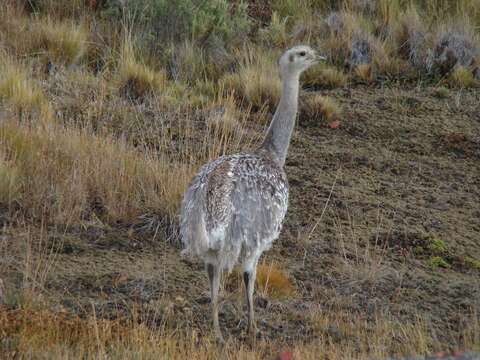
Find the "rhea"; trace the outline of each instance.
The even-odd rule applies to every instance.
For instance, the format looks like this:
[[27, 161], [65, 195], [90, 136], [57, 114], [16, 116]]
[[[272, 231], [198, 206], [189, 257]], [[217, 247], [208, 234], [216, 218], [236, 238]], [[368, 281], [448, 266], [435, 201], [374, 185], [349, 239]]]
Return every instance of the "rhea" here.
[[262, 253], [270, 248], [273, 242], [279, 235], [288, 205], [288, 182], [283, 169], [297, 114], [300, 76], [302, 72], [323, 58], [308, 46], [295, 46], [284, 53], [279, 60], [282, 89], [281, 97], [263, 142], [255, 151], [220, 157], [204, 165], [193, 179], [184, 195], [181, 207], [181, 236], [184, 249], [183, 253], [200, 258], [205, 263], [210, 286], [214, 330], [217, 340], [222, 343], [223, 339], [219, 324], [218, 311], [218, 299], [221, 271], [230, 271], [240, 259], [242, 266], [248, 312], [248, 332], [253, 335], [255, 331], [253, 296], [257, 264]]

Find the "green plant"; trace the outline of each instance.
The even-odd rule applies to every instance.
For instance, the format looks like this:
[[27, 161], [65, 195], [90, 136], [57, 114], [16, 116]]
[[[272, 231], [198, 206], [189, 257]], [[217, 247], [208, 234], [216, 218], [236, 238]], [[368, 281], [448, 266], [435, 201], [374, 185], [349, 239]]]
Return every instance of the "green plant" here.
[[462, 259], [465, 265], [473, 269], [478, 270], [480, 271], [480, 260], [474, 258], [469, 256], [466, 256]]
[[247, 5], [242, 1], [234, 5], [225, 0], [209, 0], [205, 1], [185, 0], [174, 1], [164, 0], [143, 0], [133, 1], [125, 1], [125, 8], [120, 8], [118, 2], [109, 1], [108, 13], [120, 17], [123, 9], [126, 17], [143, 27], [143, 37], [151, 45], [156, 47], [165, 41], [176, 40], [194, 39], [204, 43], [211, 37], [218, 37], [225, 43], [233, 42], [244, 34], [248, 33], [250, 26], [250, 21], [247, 14]]
[[446, 260], [439, 256], [431, 256], [427, 261], [427, 263], [430, 267], [435, 268], [441, 267], [442, 268], [450, 268], [451, 266]]
[[444, 87], [439, 87], [433, 90], [433, 95], [436, 97], [440, 99], [444, 99], [448, 98], [449, 94], [449, 92], [448, 88]]
[[440, 254], [444, 253], [448, 250], [444, 241], [430, 234], [428, 235], [427, 235], [425, 241], [426, 239], [427, 246], [430, 251], [435, 254]]
[[473, 87], [478, 83], [474, 77], [471, 70], [462, 66], [458, 66], [449, 74], [448, 79], [449, 84], [456, 87], [465, 88]]

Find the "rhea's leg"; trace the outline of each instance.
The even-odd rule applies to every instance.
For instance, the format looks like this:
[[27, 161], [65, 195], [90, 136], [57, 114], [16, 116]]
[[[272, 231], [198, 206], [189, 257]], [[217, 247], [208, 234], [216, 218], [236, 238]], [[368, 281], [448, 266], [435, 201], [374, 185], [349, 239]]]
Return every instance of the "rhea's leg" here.
[[207, 264], [207, 271], [210, 285], [211, 295], [212, 312], [213, 322], [214, 329], [217, 340], [219, 343], [223, 344], [224, 340], [220, 330], [218, 314], [218, 297], [220, 281], [220, 270], [218, 266], [211, 264]]
[[254, 288], [256, 277], [256, 270], [258, 259], [256, 258], [254, 259], [250, 259], [244, 263], [243, 268], [244, 271], [243, 274], [244, 281], [246, 293], [246, 299], [248, 311], [248, 332], [251, 334], [255, 334], [256, 328], [254, 318], [254, 309], [253, 298]]

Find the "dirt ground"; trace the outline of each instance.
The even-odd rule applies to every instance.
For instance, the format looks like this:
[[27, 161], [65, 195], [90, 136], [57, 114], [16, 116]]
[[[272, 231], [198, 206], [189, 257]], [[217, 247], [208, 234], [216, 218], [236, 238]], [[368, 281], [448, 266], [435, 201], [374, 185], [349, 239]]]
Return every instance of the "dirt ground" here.
[[[423, 318], [430, 336], [446, 347], [454, 347], [469, 322], [480, 314], [480, 91], [448, 91], [446, 98], [433, 87], [360, 86], [352, 88], [320, 92], [334, 98], [343, 108], [339, 128], [333, 129], [320, 119], [307, 119], [300, 115], [286, 165], [290, 188], [290, 206], [280, 238], [263, 258], [266, 263], [278, 263], [286, 272], [295, 286], [295, 296], [277, 299], [257, 293], [256, 307], [258, 326], [262, 336], [281, 342], [308, 341], [323, 334], [339, 338], [353, 336], [331, 326], [316, 326], [311, 313], [350, 314], [371, 321], [380, 315], [400, 323]], [[181, 258], [179, 243], [165, 241], [164, 227], [146, 231], [136, 224], [110, 226], [94, 224], [57, 230], [46, 238], [55, 250], [50, 272], [46, 273], [45, 294], [59, 309], [87, 314], [95, 308], [98, 316], [113, 317], [138, 309], [142, 317], [175, 329], [196, 328], [202, 334], [210, 331], [208, 285], [203, 265]], [[231, 336], [242, 336], [246, 319], [240, 282], [231, 277], [224, 282], [221, 324]], [[19, 284], [21, 276], [13, 262], [4, 281], [8, 284]]]

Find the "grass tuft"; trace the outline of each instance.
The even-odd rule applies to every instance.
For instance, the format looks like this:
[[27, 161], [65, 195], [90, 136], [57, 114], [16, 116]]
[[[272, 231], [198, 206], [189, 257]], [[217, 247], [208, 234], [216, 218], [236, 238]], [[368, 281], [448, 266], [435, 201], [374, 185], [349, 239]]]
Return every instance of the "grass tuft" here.
[[473, 74], [471, 70], [462, 66], [458, 66], [449, 74], [448, 79], [448, 83], [452, 86], [460, 88], [469, 88], [478, 85], [478, 83]]
[[131, 41], [126, 40], [124, 43], [121, 55], [119, 70], [121, 81], [121, 86], [122, 92], [127, 98], [136, 99], [142, 98], [152, 93], [161, 94], [166, 92], [167, 84], [166, 73], [159, 71], [155, 71], [151, 69], [146, 65], [139, 62], [136, 59]]
[[445, 99], [449, 97], [449, 92], [448, 88], [442, 86], [433, 90], [432, 95], [440, 99]]
[[257, 269], [256, 282], [259, 290], [262, 294], [271, 298], [284, 298], [293, 296], [295, 292], [294, 286], [284, 271], [279, 268], [274, 262], [268, 264], [264, 263], [258, 265]]
[[370, 64], [363, 64], [356, 66], [353, 71], [353, 72], [355, 79], [362, 81], [362, 82], [371, 83], [374, 81], [374, 77], [372, 67]]
[[246, 54], [241, 62], [237, 73], [229, 74], [223, 77], [221, 81], [226, 90], [234, 91], [236, 95], [246, 100], [253, 106], [258, 109], [267, 106], [272, 109], [279, 101], [281, 89], [281, 84], [276, 63], [273, 58], [272, 54], [263, 51], [252, 49], [247, 49]]
[[53, 61], [63, 63], [68, 65], [77, 63], [87, 51], [88, 32], [81, 26], [76, 25], [72, 22], [57, 22], [50, 20], [38, 22], [36, 27], [34, 30], [38, 32], [39, 42], [40, 46], [50, 54]]
[[0, 204], [10, 204], [13, 200], [17, 198], [19, 189], [21, 185], [21, 179], [16, 168], [12, 166], [5, 161], [0, 159]]
[[325, 88], [332, 89], [342, 87], [346, 85], [348, 78], [346, 74], [336, 68], [332, 66], [320, 65], [312, 67], [302, 74], [302, 81], [305, 86], [310, 86], [316, 88]]
[[311, 119], [322, 119], [326, 124], [339, 119], [342, 111], [340, 106], [333, 98], [316, 94], [317, 95], [310, 96], [306, 98], [302, 105], [301, 116]]
[[16, 111], [24, 112], [25, 111], [38, 111], [41, 113], [48, 113], [48, 104], [42, 92], [33, 82], [22, 68], [13, 64], [13, 60], [8, 59], [6, 56], [0, 56], [0, 72], [2, 76], [0, 80], [0, 100], [4, 100], [11, 104]]

